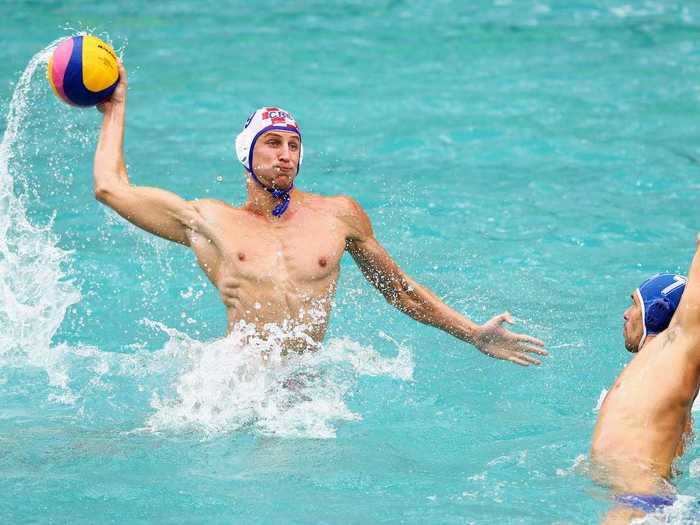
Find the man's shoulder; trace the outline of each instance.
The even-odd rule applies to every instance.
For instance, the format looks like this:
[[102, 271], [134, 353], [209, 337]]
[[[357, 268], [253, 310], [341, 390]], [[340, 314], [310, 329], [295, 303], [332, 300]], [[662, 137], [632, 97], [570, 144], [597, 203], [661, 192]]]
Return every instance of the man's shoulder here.
[[203, 199], [198, 199], [191, 201], [197, 205], [206, 206], [225, 207], [233, 209], [237, 209], [235, 207], [224, 201], [220, 199], [208, 198], [201, 198]]
[[308, 202], [315, 207], [320, 208], [337, 216], [341, 217], [349, 215], [353, 215], [361, 211], [361, 208], [357, 201], [351, 197], [346, 195], [323, 196], [315, 194], [307, 193]]
[[360, 205], [354, 198], [346, 195], [322, 196], [309, 194], [309, 204], [324, 215], [331, 216], [343, 224], [347, 232], [348, 237], [355, 238], [363, 238], [372, 234], [372, 230], [369, 218]]
[[220, 199], [207, 198], [203, 199], [198, 199], [191, 202], [200, 212], [205, 213], [235, 212], [240, 212], [241, 210]]

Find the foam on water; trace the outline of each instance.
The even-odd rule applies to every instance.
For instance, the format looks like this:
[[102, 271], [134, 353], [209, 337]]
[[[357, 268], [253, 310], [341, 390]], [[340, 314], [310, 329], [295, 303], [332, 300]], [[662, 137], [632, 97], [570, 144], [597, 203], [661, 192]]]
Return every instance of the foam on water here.
[[385, 357], [374, 349], [346, 338], [331, 340], [315, 352], [302, 355], [281, 356], [279, 341], [258, 339], [252, 326], [241, 325], [228, 336], [214, 341], [202, 342], [159, 322], [145, 320], [147, 325], [167, 335], [168, 339], [162, 348], [151, 351], [143, 349], [127, 354], [100, 351], [96, 347], [59, 345], [52, 349], [52, 365], [61, 372], [62, 381], [52, 385], [61, 387], [47, 395], [50, 401], [73, 406], [76, 414], [86, 422], [99, 423], [106, 421], [128, 427], [139, 433], [179, 434], [196, 432], [205, 436], [243, 431], [261, 435], [285, 437], [332, 438], [336, 435], [336, 422], [360, 420], [362, 416], [349, 408], [346, 398], [361, 376], [383, 376], [405, 381], [413, 379], [413, 358], [408, 349], [396, 343], [397, 353], [392, 357]]
[[658, 525], [662, 524], [685, 525], [696, 525], [700, 519], [698, 500], [694, 496], [678, 495], [673, 505], [659, 510], [644, 517], [633, 520], [633, 524]]
[[179, 332], [154, 323], [171, 337], [162, 352], [185, 360], [184, 369], [176, 378], [172, 386], [174, 391], [171, 395], [154, 394], [151, 404], [155, 411], [148, 419], [146, 428], [151, 431], [194, 430], [209, 434], [251, 428], [258, 434], [291, 437], [331, 438], [335, 436], [334, 422], [362, 418], [346, 405], [345, 396], [354, 385], [358, 375], [383, 375], [402, 380], [411, 380], [413, 369], [412, 355], [400, 345], [396, 357], [384, 357], [371, 347], [365, 347], [349, 339], [334, 339], [316, 352], [284, 358], [279, 351], [279, 342], [274, 340], [264, 341], [256, 337], [253, 327], [241, 325], [226, 338], [208, 343], [199, 342]]

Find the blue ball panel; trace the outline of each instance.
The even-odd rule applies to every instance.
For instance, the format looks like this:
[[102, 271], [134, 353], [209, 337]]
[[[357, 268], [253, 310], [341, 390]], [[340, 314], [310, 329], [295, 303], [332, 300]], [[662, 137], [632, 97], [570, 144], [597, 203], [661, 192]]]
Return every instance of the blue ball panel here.
[[63, 88], [67, 98], [74, 104], [80, 106], [93, 106], [107, 98], [111, 95], [116, 88], [117, 83], [104, 90], [97, 92], [92, 92], [85, 87], [83, 82], [82, 53], [82, 46], [83, 40], [82, 36], [73, 37], [73, 48], [70, 59], [65, 71]]

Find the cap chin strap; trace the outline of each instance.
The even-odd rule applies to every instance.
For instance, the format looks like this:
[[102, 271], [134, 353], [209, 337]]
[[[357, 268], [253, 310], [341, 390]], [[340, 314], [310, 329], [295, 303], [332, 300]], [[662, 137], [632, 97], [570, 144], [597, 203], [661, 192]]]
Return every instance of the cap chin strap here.
[[275, 189], [267, 186], [261, 182], [251, 169], [247, 169], [254, 181], [271, 194], [274, 199], [282, 199], [282, 202], [275, 206], [272, 211], [272, 215], [279, 218], [288, 209], [290, 202], [290, 193], [294, 187], [293, 184], [286, 190]]

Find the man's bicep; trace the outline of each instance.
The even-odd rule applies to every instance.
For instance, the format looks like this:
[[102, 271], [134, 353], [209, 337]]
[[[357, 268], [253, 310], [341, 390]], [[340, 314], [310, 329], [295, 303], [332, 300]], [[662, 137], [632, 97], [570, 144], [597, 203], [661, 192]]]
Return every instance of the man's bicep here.
[[343, 220], [348, 227], [348, 233], [346, 239], [346, 248], [367, 280], [384, 294], [401, 279], [401, 270], [388, 253], [375, 237], [369, 216], [355, 200], [349, 197], [343, 197], [344, 207]]
[[348, 243], [356, 241], [360, 243], [373, 237], [373, 229], [369, 217], [357, 201], [350, 197], [344, 196], [338, 198], [339, 205], [338, 217], [347, 229], [346, 240]]
[[384, 293], [390, 288], [396, 288], [395, 283], [402, 280], [402, 272], [399, 267], [380, 243], [372, 236], [359, 240], [352, 240], [348, 242], [348, 250], [361, 271], [367, 280], [374, 286]]
[[135, 225], [149, 232], [169, 240], [186, 245], [190, 245], [189, 234], [191, 229], [196, 228], [198, 215], [195, 205], [168, 191], [156, 188], [125, 185], [96, 196], [99, 200], [113, 209], [123, 217]]
[[373, 236], [360, 239], [350, 239], [347, 243], [347, 249], [361, 270], [367, 270], [378, 269], [383, 266], [382, 262], [389, 258], [388, 254]]

